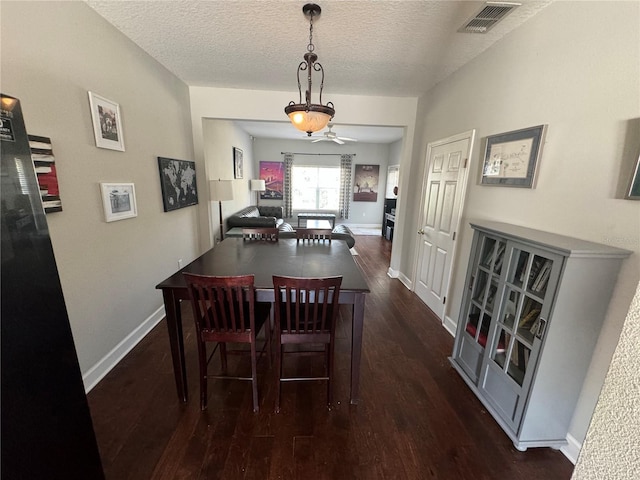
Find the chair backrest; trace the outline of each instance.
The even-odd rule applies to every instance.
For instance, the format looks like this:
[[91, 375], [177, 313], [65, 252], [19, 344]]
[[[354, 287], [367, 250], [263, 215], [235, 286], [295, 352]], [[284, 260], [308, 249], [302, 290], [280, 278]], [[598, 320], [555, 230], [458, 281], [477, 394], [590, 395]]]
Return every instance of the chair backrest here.
[[232, 276], [207, 276], [184, 273], [193, 310], [199, 335], [214, 333], [230, 335], [246, 335], [251, 332], [255, 333], [254, 318], [255, 298], [254, 275]]
[[324, 229], [302, 228], [297, 228], [296, 231], [296, 237], [297, 241], [304, 240], [311, 242], [318, 241], [323, 241], [327, 240], [331, 243], [332, 229]]
[[242, 231], [243, 240], [278, 241], [279, 237], [279, 231], [277, 228], [261, 227], [251, 227], [249, 228], [243, 228]]
[[342, 277], [310, 278], [304, 278], [273, 276], [273, 282], [276, 295], [275, 309], [276, 323], [284, 334], [313, 334], [330, 333], [334, 331], [339, 306], [338, 302]]

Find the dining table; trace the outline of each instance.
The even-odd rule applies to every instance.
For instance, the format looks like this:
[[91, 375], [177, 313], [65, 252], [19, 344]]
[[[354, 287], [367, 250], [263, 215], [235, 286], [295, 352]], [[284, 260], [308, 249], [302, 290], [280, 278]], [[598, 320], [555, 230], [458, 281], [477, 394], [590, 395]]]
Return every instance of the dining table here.
[[356, 405], [359, 400], [359, 383], [364, 321], [365, 297], [370, 290], [363, 272], [354, 259], [345, 241], [337, 240], [330, 242], [298, 242], [294, 239], [280, 239], [276, 241], [245, 240], [238, 237], [228, 237], [158, 284], [156, 288], [162, 291], [176, 386], [179, 399], [186, 404], [188, 400], [183, 331], [180, 302], [189, 298], [183, 273], [217, 276], [253, 275], [257, 301], [274, 303], [275, 296], [272, 275], [296, 277], [321, 277], [342, 276], [342, 283], [338, 303], [351, 305], [352, 323], [350, 398], [350, 403]]

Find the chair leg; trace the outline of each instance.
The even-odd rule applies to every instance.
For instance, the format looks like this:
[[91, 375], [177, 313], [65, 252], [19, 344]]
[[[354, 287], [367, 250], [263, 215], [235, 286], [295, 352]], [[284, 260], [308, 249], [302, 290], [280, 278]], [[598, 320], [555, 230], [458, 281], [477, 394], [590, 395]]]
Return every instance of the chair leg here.
[[207, 359], [206, 344], [202, 340], [198, 346], [199, 362], [200, 388], [200, 406], [202, 411], [206, 410], [207, 406]]
[[226, 347], [226, 343], [223, 342], [219, 342], [220, 352], [221, 362], [222, 372], [225, 373], [227, 372], [227, 358]]
[[327, 391], [327, 403], [330, 408], [332, 404], [333, 392], [333, 379], [334, 357], [334, 343], [332, 340], [327, 347], [328, 348], [327, 371], [328, 380]]
[[273, 363], [272, 354], [272, 333], [273, 323], [272, 319], [273, 313], [273, 309], [270, 310], [269, 318], [267, 319], [266, 330], [266, 339], [268, 346], [268, 365], [271, 369]]
[[253, 339], [250, 345], [251, 353], [252, 382], [253, 404], [253, 411], [258, 413], [259, 409], [259, 404], [257, 382], [257, 360], [256, 347], [255, 332], [252, 332]]
[[276, 364], [277, 382], [276, 391], [275, 410], [276, 414], [280, 412], [280, 402], [281, 390], [282, 366], [282, 360], [284, 346], [280, 342], [280, 335], [277, 335], [279, 344], [276, 353]]

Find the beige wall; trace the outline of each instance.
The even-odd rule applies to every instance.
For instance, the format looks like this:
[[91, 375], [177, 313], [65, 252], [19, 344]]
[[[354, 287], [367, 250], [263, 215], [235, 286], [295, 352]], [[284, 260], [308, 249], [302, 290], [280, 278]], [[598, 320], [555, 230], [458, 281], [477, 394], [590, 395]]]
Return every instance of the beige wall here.
[[[255, 204], [255, 193], [249, 191], [249, 181], [258, 176], [254, 165], [253, 142], [248, 134], [235, 125], [233, 121], [223, 120], [203, 119], [202, 123], [203, 127], [204, 168], [205, 172], [204, 179], [209, 180], [233, 180], [234, 200], [222, 202], [222, 216], [225, 223], [228, 216], [251, 204]], [[216, 239], [220, 239], [220, 207], [218, 203], [209, 203], [210, 233], [210, 245], [215, 245]], [[240, 148], [243, 152], [243, 179], [234, 179], [233, 147]], [[202, 211], [206, 211], [206, 204], [202, 203], [200, 207]], [[207, 185], [203, 184], [202, 189], [207, 190]]]
[[[177, 260], [190, 261], [198, 253], [196, 208], [191, 207], [168, 213], [163, 212], [156, 156], [193, 159], [187, 87], [117, 31], [82, 2], [3, 2], [1, 24], [1, 91], [21, 99], [28, 132], [52, 138], [64, 211], [47, 215], [50, 232], [85, 386], [89, 386], [126, 351], [127, 347], [163, 316], [161, 294], [153, 287], [178, 268]], [[95, 148], [87, 90], [120, 103], [126, 152]], [[99, 189], [99, 182], [134, 182], [136, 190], [138, 217], [105, 224]]]
[[[415, 145], [410, 174], [412, 192], [419, 192], [424, 173], [426, 146], [430, 142], [476, 128], [476, 140], [471, 161], [462, 230], [447, 314], [449, 324], [457, 322], [471, 240], [468, 219], [479, 218], [519, 224], [632, 250], [636, 253], [624, 263], [570, 430], [571, 439], [576, 445], [583, 441], [596, 401], [640, 274], [640, 202], [617, 198], [622, 176], [640, 150], [640, 134], [636, 126], [640, 112], [640, 2], [555, 2], [530, 21], [430, 91], [419, 103]], [[485, 136], [546, 123], [548, 131], [540, 163], [536, 189], [519, 189], [481, 186], [477, 184], [483, 143]], [[416, 247], [415, 231], [419, 206], [417, 201], [406, 225], [401, 270], [411, 279]]]

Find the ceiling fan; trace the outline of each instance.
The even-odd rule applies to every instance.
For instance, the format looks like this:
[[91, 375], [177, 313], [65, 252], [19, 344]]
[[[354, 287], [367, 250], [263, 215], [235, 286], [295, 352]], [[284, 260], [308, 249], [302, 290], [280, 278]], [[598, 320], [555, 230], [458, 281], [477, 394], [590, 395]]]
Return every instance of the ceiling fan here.
[[328, 131], [323, 133], [323, 136], [315, 138], [312, 142], [313, 143], [324, 141], [332, 141], [336, 143], [341, 145], [347, 142], [357, 142], [357, 139], [347, 137], [343, 137], [339, 136], [334, 132], [332, 130], [333, 124], [329, 123], [328, 126]]

